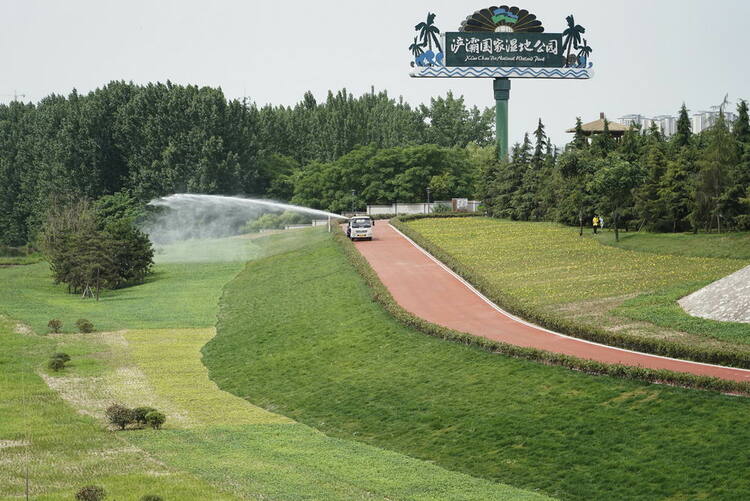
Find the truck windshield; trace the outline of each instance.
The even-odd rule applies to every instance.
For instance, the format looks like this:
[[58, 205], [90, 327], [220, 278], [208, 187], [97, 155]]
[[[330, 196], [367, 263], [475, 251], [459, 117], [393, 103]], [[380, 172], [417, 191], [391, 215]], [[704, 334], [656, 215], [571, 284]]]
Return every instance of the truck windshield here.
[[367, 219], [355, 219], [351, 220], [351, 227], [354, 228], [367, 228], [371, 227], [371, 220]]

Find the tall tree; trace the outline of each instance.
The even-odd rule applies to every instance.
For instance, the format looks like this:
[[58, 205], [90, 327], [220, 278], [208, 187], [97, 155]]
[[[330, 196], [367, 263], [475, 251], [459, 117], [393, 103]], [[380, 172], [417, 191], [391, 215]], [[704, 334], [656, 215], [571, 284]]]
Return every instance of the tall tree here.
[[621, 212], [624, 208], [632, 203], [632, 190], [640, 183], [642, 172], [639, 167], [628, 162], [615, 153], [596, 162], [595, 171], [590, 184], [590, 189], [594, 195], [598, 197], [598, 204], [602, 209], [611, 211], [615, 230], [615, 239], [619, 242], [619, 225]]
[[692, 217], [695, 227], [702, 225], [709, 231], [713, 228], [715, 223], [718, 231], [722, 231], [722, 221], [727, 215], [722, 212], [726, 205], [725, 193], [730, 186], [730, 177], [733, 169], [738, 161], [738, 152], [735, 138], [730, 131], [725, 119], [723, 112], [720, 112], [717, 122], [709, 131], [709, 141], [698, 162], [699, 169], [695, 191], [695, 198], [696, 202]]
[[692, 134], [691, 124], [685, 103], [683, 103], [680, 109], [676, 127], [676, 132], [673, 138], [675, 144], [680, 147], [685, 147], [689, 145]]
[[583, 125], [580, 117], [577, 117], [574, 132], [574, 136], [572, 146], [578, 149], [584, 149], [588, 147], [588, 140], [583, 130]]

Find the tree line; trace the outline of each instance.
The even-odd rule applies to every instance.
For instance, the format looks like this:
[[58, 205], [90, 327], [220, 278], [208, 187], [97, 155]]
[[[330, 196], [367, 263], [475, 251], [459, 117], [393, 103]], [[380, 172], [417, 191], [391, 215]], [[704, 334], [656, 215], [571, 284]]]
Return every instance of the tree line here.
[[680, 109], [676, 134], [667, 139], [654, 123], [646, 132], [633, 127], [620, 139], [613, 138], [605, 121], [605, 132], [587, 139], [578, 119], [573, 139], [561, 152], [550, 143], [541, 120], [532, 135], [526, 134], [522, 143], [514, 145], [508, 162], [489, 161], [482, 166], [477, 193], [491, 216], [523, 220], [549, 220], [571, 225], [589, 225], [594, 214], [609, 215], [614, 226], [661, 232], [743, 230], [750, 229], [750, 127], [747, 101], [742, 101], [737, 105], [738, 119], [729, 124], [721, 111], [715, 125], [700, 133], [693, 133], [685, 104]]
[[414, 107], [383, 92], [372, 91], [356, 98], [345, 90], [329, 92], [325, 101], [318, 102], [309, 91], [295, 106], [258, 105], [247, 100], [228, 100], [220, 89], [158, 82], [144, 85], [116, 81], [87, 94], [51, 95], [34, 104], [15, 102], [0, 106], [0, 244], [19, 245], [35, 240], [54, 198], [97, 200], [103, 196], [124, 193], [141, 203], [169, 194], [182, 192], [259, 195], [287, 200], [296, 196], [294, 183], [299, 180], [301, 194], [314, 165], [330, 165], [359, 147], [382, 149], [430, 144], [445, 148], [464, 148], [470, 143], [489, 145], [493, 140], [493, 111], [467, 107], [462, 98], [450, 94], [432, 99], [430, 104]]

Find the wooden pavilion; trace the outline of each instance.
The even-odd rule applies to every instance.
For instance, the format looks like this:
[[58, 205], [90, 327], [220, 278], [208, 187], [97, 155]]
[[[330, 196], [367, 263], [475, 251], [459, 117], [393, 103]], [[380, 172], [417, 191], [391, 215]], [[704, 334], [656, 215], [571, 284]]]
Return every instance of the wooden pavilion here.
[[[604, 132], [605, 120], [605, 114], [602, 112], [599, 119], [588, 123], [582, 124], [582, 129], [585, 136], [589, 138], [596, 134], [601, 134]], [[607, 125], [611, 136], [617, 139], [621, 138], [630, 127], [619, 123], [613, 122], [607, 120]], [[575, 133], [575, 127], [566, 130], [567, 133]]]

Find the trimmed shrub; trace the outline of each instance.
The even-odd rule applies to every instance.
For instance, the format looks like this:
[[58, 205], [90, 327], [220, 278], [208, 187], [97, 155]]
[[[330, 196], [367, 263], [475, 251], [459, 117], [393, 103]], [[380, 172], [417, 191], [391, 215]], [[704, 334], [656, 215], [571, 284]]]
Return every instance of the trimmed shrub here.
[[48, 362], [48, 368], [56, 372], [60, 371], [61, 370], [65, 367], [65, 363], [66, 363], [63, 359], [57, 358], [51, 358]]
[[103, 487], [96, 486], [90, 485], [92, 486], [86, 486], [82, 488], [77, 492], [75, 496], [76, 500], [81, 501], [99, 501], [103, 500], [106, 496], [106, 492]]
[[53, 359], [60, 359], [64, 362], [66, 363], [70, 361], [71, 357], [66, 353], [62, 352], [56, 352], [58, 353], [54, 353], [51, 357]]
[[140, 501], [162, 501], [165, 499], [164, 498], [158, 495], [154, 495], [148, 494], [150, 495], [145, 495], [140, 498]]
[[162, 413], [158, 411], [152, 411], [147, 413], [145, 417], [146, 423], [154, 429], [160, 429], [166, 420], [166, 416]]
[[90, 333], [94, 331], [94, 326], [89, 320], [85, 319], [79, 319], [76, 323], [77, 328], [78, 328], [81, 333]]
[[113, 425], [118, 427], [123, 431], [127, 425], [133, 422], [133, 410], [118, 404], [113, 404], [106, 409], [105, 414], [109, 422]]
[[62, 321], [58, 319], [51, 319], [48, 323], [48, 327], [52, 333], [60, 333], [61, 330], [63, 325]]
[[147, 424], [146, 415], [157, 410], [151, 407], [144, 406], [138, 407], [133, 409], [133, 421], [142, 426]]

